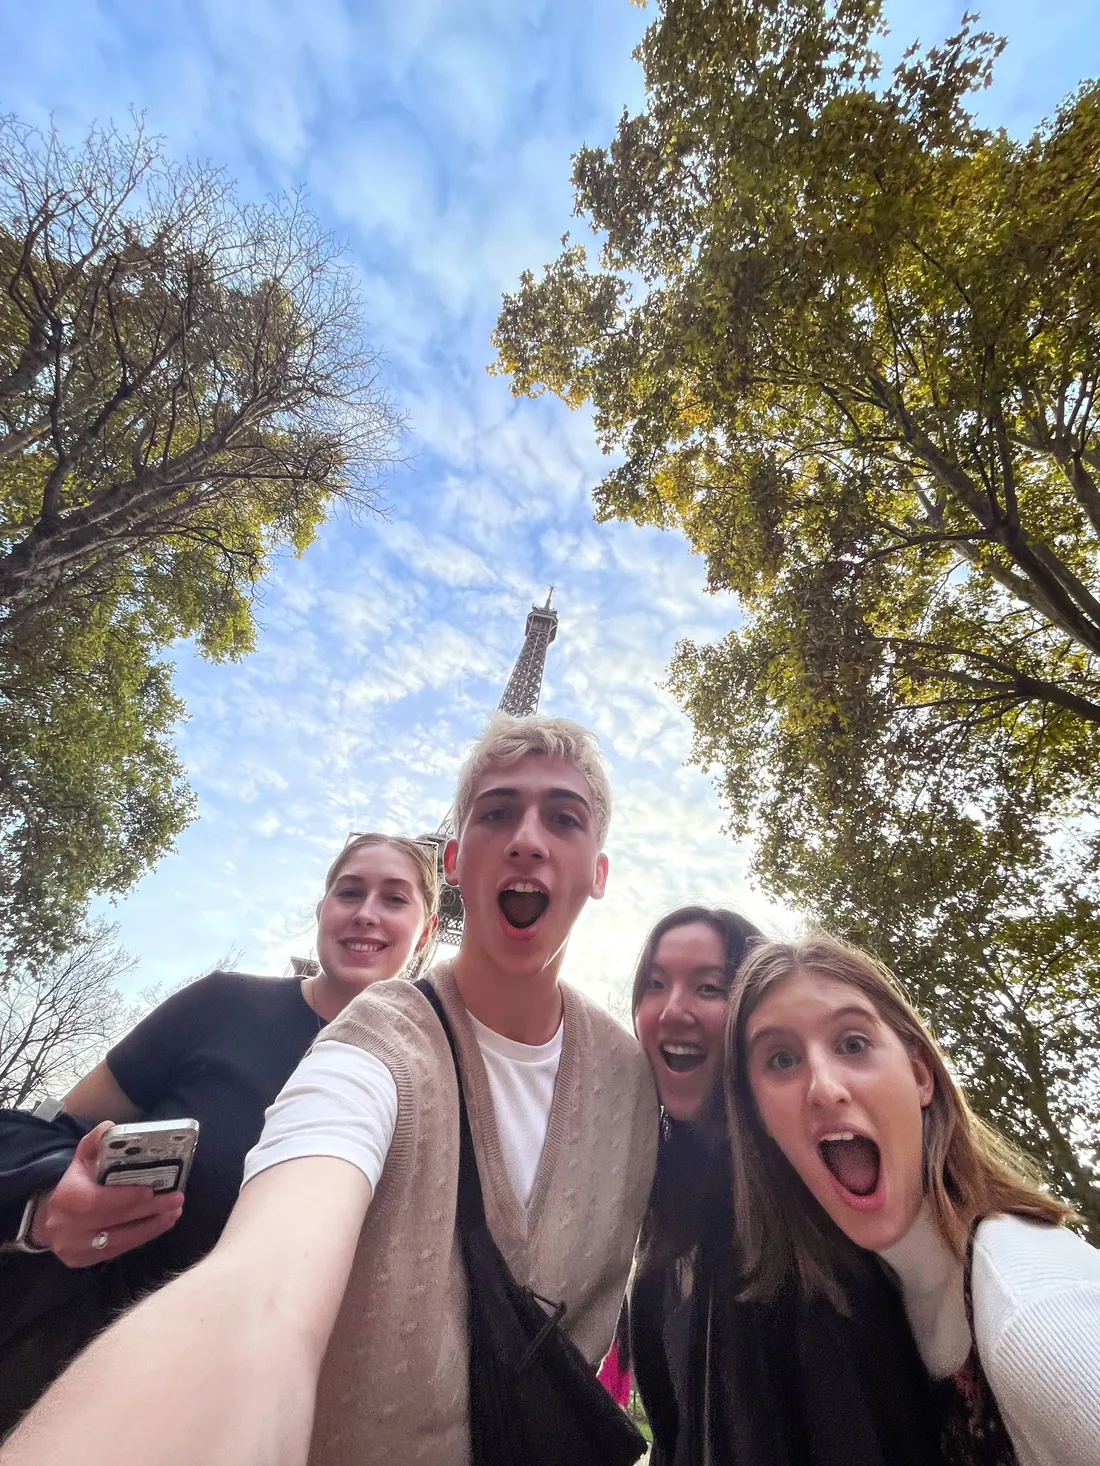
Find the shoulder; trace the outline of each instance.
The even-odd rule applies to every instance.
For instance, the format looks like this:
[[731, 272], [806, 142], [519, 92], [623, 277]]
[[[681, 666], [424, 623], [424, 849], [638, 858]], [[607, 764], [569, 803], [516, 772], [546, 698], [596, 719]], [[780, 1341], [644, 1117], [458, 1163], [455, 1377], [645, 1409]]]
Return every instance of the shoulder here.
[[574, 1023], [601, 1054], [635, 1068], [639, 1062], [648, 1069], [648, 1063], [636, 1038], [602, 1007], [579, 990], [566, 983], [560, 983], [565, 1009], [565, 1021]]
[[1009, 1216], [989, 1218], [978, 1227], [974, 1250], [974, 1331], [982, 1364], [1017, 1447], [1025, 1440], [1041, 1460], [1056, 1460], [1066, 1466], [1089, 1466], [1100, 1458], [1100, 1253], [1069, 1230]]
[[187, 983], [168, 996], [163, 1003], [178, 1005], [185, 1002], [196, 1004], [269, 1004], [280, 1001], [295, 986], [282, 979], [230, 971], [216, 970]]
[[651, 1094], [656, 1104], [656, 1092], [649, 1063], [637, 1039], [602, 1007], [572, 986], [562, 983], [566, 1023], [574, 1023], [588, 1047], [591, 1062], [598, 1064], [604, 1076], [631, 1083], [647, 1097]]
[[151, 1043], [178, 1045], [190, 1036], [207, 1031], [211, 1027], [218, 1029], [241, 1013], [255, 1011], [258, 992], [279, 988], [281, 981], [231, 972], [215, 971], [187, 983], [159, 1001], [111, 1051], [109, 1059]]
[[983, 1301], [986, 1310], [1013, 1311], [1065, 1288], [1090, 1287], [1100, 1288], [1100, 1253], [1082, 1238], [1066, 1228], [1032, 1221], [1011, 1214], [987, 1218], [979, 1226], [975, 1237], [973, 1266], [976, 1309], [980, 1293], [988, 1295]]
[[453, 1075], [453, 1063], [448, 1043], [438, 1018], [425, 996], [408, 979], [396, 978], [372, 985], [357, 996], [348, 1006], [318, 1037], [317, 1044], [333, 1041], [365, 1050], [380, 1060], [389, 1069], [400, 1089], [404, 1081], [418, 1088], [433, 1073]]

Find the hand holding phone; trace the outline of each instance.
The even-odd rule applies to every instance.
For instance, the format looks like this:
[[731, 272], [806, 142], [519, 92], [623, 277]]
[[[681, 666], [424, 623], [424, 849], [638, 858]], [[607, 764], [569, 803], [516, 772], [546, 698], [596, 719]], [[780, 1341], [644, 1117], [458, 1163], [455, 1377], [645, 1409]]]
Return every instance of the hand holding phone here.
[[[41, 1195], [36, 1205], [30, 1239], [40, 1246], [48, 1247], [68, 1268], [81, 1268], [110, 1260], [168, 1231], [178, 1221], [185, 1200], [181, 1191], [157, 1193], [147, 1184], [105, 1186], [98, 1183], [100, 1143], [113, 1127], [108, 1120], [83, 1137], [68, 1168], [55, 1188]], [[98, 1245], [103, 1233], [107, 1241]]]
[[97, 1183], [102, 1186], [138, 1185], [150, 1187], [155, 1193], [184, 1191], [199, 1134], [199, 1121], [191, 1119], [157, 1121], [144, 1121], [112, 1126], [100, 1139], [97, 1167]]

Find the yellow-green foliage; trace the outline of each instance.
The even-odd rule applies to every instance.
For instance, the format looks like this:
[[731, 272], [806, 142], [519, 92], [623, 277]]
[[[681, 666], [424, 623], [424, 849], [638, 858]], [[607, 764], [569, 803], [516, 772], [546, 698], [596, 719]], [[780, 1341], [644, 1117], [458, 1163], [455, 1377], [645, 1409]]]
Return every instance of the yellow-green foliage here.
[[91, 892], [124, 890], [170, 843], [189, 817], [192, 803], [171, 747], [179, 714], [164, 649], [189, 638], [211, 659], [238, 658], [254, 646], [253, 597], [278, 552], [304, 553], [338, 500], [371, 507], [376, 471], [388, 458], [396, 421], [375, 383], [375, 358], [363, 341], [355, 286], [318, 225], [296, 198], [259, 208], [237, 202], [227, 181], [213, 169], [175, 164], [141, 134], [93, 131], [82, 149], [73, 150], [10, 119], [0, 119], [0, 784], [0, 924], [20, 949], [64, 939]]
[[601, 445], [619, 460], [594, 491], [598, 515], [681, 529], [706, 560], [709, 586], [740, 597], [740, 624], [716, 647], [681, 646], [670, 679], [695, 724], [698, 759], [716, 769], [734, 829], [756, 835], [756, 872], [775, 893], [912, 966], [920, 997], [940, 1019], [987, 1112], [1013, 1126], [1098, 1228], [1100, 1207], [1079, 1156], [1100, 1147], [1100, 1107], [1084, 1076], [1100, 1059], [1100, 927], [1096, 845], [1064, 835], [1065, 817], [1100, 814], [1100, 446], [1093, 401], [1100, 375], [1100, 84], [1084, 84], [1033, 137], [1020, 141], [974, 124], [971, 95], [986, 84], [1002, 43], [965, 18], [957, 35], [882, 76], [873, 47], [881, 18], [878, 0], [666, 0], [639, 48], [649, 92], [644, 112], [623, 118], [609, 147], [584, 147], [573, 160], [577, 209], [599, 236], [599, 260], [567, 239], [557, 260], [505, 298], [493, 341], [516, 394], [552, 390], [573, 406], [590, 401]]

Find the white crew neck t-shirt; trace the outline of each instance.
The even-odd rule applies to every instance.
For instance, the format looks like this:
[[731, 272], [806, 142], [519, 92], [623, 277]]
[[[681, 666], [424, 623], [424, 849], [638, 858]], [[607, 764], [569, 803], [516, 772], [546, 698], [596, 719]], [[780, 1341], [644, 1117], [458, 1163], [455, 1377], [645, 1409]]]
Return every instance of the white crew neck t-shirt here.
[[[264, 1170], [288, 1160], [317, 1156], [337, 1157], [358, 1166], [374, 1192], [380, 1178], [396, 1126], [399, 1099], [393, 1077], [381, 1060], [354, 1045], [324, 1039], [301, 1061], [268, 1111], [260, 1138], [246, 1157], [242, 1185]], [[520, 1206], [528, 1206], [545, 1142], [562, 1047], [563, 1023], [548, 1043], [528, 1046], [499, 1035], [469, 1015], [485, 1064], [505, 1169]]]

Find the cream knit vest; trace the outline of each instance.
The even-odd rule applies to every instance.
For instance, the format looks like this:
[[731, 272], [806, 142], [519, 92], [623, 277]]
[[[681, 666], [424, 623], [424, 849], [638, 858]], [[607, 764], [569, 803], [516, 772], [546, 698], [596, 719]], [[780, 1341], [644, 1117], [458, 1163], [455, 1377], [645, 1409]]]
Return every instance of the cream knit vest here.
[[[357, 1045], [384, 1061], [395, 1079], [400, 1107], [393, 1142], [363, 1226], [347, 1289], [321, 1373], [309, 1466], [464, 1466], [469, 1460], [464, 1276], [455, 1233], [459, 1146], [457, 1092], [450, 1049], [429, 1002], [409, 983], [398, 978], [366, 989], [324, 1032], [324, 1038]], [[484, 1062], [448, 963], [431, 973], [456, 1035], [489, 1226], [515, 1277], [547, 1298], [566, 1301], [565, 1329], [594, 1366], [611, 1341], [654, 1171], [658, 1112], [650, 1068], [635, 1040], [603, 1011], [563, 983], [564, 1034], [548, 1132], [530, 1203], [524, 1210], [514, 1195], [504, 1166]]]

